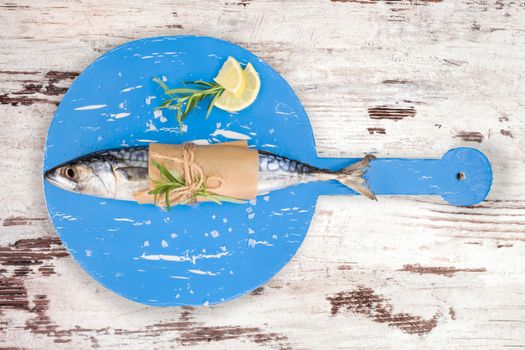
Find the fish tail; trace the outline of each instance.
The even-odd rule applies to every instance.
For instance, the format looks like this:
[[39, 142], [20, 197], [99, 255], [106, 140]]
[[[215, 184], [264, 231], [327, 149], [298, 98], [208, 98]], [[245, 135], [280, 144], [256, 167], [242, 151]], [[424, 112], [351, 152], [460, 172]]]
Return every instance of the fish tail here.
[[366, 172], [370, 162], [370, 161], [376, 157], [372, 155], [366, 155], [363, 159], [349, 166], [344, 168], [337, 172], [337, 180], [344, 185], [361, 194], [372, 200], [378, 200], [374, 194], [369, 188], [367, 183], [363, 176]]

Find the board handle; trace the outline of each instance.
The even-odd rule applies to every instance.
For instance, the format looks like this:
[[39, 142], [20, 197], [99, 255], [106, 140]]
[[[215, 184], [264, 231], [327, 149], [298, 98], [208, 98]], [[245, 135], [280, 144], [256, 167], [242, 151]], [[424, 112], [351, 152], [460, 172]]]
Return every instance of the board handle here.
[[[476, 204], [484, 200], [490, 191], [492, 180], [492, 170], [488, 158], [477, 149], [461, 147], [448, 150], [441, 159], [378, 158], [372, 160], [364, 177], [367, 181], [372, 191], [377, 195], [439, 195], [448, 203], [459, 206], [467, 206]], [[336, 171], [361, 159], [325, 158], [317, 158], [316, 165], [322, 168], [326, 168]], [[341, 195], [358, 194], [342, 185], [334, 182], [329, 186], [319, 186], [319, 194], [334, 195]]]
[[467, 206], [476, 204], [484, 200], [490, 191], [493, 179], [491, 166], [489, 160], [483, 153], [478, 150], [470, 148], [456, 148], [448, 151], [442, 158], [440, 162], [444, 174], [449, 178], [450, 174], [454, 175], [452, 180], [447, 182], [446, 192], [441, 193], [442, 198], [449, 203], [460, 206]]
[[459, 206], [467, 206], [476, 204], [484, 200], [489, 193], [492, 182], [492, 170], [488, 158], [480, 151], [470, 148], [455, 148], [450, 150], [440, 159], [416, 159], [380, 158], [372, 161], [365, 176], [373, 192], [378, 195], [439, 195], [448, 203]]

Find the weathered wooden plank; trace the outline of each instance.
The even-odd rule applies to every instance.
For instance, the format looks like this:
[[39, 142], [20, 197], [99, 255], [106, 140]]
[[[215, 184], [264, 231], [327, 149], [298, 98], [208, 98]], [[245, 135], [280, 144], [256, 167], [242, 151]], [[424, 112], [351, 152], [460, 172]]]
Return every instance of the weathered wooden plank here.
[[[15, 1], [0, 3], [0, 112], [0, 140], [4, 148], [0, 163], [0, 220], [0, 340], [3, 346], [29, 348], [152, 347], [239, 348], [484, 348], [525, 347], [525, 274], [523, 260], [525, 249], [525, 136], [524, 106], [525, 8], [523, 1], [262, 1], [134, 2], [113, 0], [105, 2]], [[243, 45], [273, 65], [295, 88], [312, 120], [319, 154], [326, 156], [357, 156], [371, 151], [383, 156], [440, 156], [449, 148], [464, 145], [481, 148], [492, 160], [495, 181], [489, 200], [470, 208], [451, 207], [437, 198], [383, 198], [376, 204], [358, 198], [322, 197], [306, 241], [289, 265], [266, 285], [247, 296], [213, 308], [151, 308], [126, 301], [110, 293], [86, 276], [64, 251], [48, 221], [41, 189], [40, 165], [45, 136], [57, 103], [74, 78], [94, 59], [110, 48], [136, 38], [168, 34], [196, 34], [217, 36]]]

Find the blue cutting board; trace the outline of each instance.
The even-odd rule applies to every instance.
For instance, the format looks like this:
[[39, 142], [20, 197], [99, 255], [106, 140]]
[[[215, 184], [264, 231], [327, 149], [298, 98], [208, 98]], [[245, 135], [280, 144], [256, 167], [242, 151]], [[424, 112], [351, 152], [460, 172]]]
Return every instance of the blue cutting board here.
[[[311, 126], [300, 101], [285, 80], [266, 63], [245, 49], [228, 42], [208, 37], [176, 36], [141, 39], [115, 48], [94, 61], [75, 81], [62, 100], [49, 129], [44, 156], [44, 170], [76, 157], [99, 150], [159, 142], [176, 144], [196, 140], [202, 143], [214, 143], [246, 138], [251, 146], [317, 166], [335, 170], [359, 160], [318, 158]], [[177, 206], [169, 213], [153, 206], [73, 194], [45, 183], [44, 188], [49, 215], [60, 238], [70, 253], [85, 271], [107, 288], [131, 300], [150, 305], [203, 305], [220, 303], [251, 291], [269, 280], [292, 258], [306, 236], [319, 194], [354, 195], [353, 191], [335, 182], [302, 185], [263, 195], [243, 205], [206, 203], [190, 206]], [[451, 204], [472, 205], [484, 199], [490, 188], [492, 177], [489, 161], [481, 152], [466, 147], [447, 152], [442, 159], [380, 159], [373, 161], [367, 176], [371, 187], [376, 194], [423, 194], [440, 195]], [[202, 79], [210, 82], [228, 56], [235, 56], [243, 65], [250, 61], [259, 73], [262, 87], [254, 104], [237, 114], [214, 109], [209, 119], [205, 120], [206, 107], [202, 107], [191, 114], [181, 132], [173, 114], [153, 110], [164, 98], [161, 89], [151, 80], [155, 77], [163, 78], [169, 86], [177, 86], [183, 81]]]

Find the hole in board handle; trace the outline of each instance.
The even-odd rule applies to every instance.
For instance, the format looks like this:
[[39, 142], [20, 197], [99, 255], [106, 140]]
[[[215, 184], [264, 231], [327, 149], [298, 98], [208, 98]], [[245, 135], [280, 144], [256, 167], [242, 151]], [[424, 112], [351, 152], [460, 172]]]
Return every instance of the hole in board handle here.
[[462, 172], [458, 172], [456, 175], [456, 179], [459, 181], [461, 181], [465, 179], [466, 177], [466, 175]]

